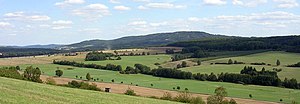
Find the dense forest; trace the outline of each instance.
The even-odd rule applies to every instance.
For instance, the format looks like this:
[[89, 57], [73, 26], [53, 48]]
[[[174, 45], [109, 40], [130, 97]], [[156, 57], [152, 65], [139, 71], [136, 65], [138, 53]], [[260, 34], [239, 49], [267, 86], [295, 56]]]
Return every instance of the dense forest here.
[[30, 56], [45, 55], [49, 55], [53, 54], [62, 53], [63, 51], [51, 49], [35, 48], [15, 48], [5, 47], [1, 47], [0, 50], [0, 58], [11, 57], [15, 57]]
[[204, 39], [196, 41], [192, 41], [178, 42], [167, 45], [169, 46], [184, 47], [183, 52], [184, 53], [194, 53], [193, 57], [202, 57], [207, 56], [210, 54], [206, 52], [221, 51], [242, 51], [263, 50], [276, 50], [281, 51], [296, 52], [300, 53], [300, 36], [278, 36], [276, 37], [265, 37], [261, 38], [255, 37], [248, 38], [242, 37], [220, 38], [216, 38]]

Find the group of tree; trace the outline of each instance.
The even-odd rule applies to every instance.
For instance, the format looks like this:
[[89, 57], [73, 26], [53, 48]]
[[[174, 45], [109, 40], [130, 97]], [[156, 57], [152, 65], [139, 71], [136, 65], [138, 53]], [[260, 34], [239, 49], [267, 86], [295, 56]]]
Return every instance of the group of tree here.
[[64, 65], [66, 65], [78, 67], [89, 68], [99, 69], [108, 70], [117, 71], [121, 71], [122, 69], [121, 65], [107, 64], [106, 66], [94, 64], [90, 64], [80, 63], [73, 61], [68, 61], [64, 60], [60, 61], [55, 60], [54, 59], [53, 64]]
[[39, 68], [37, 67], [35, 68], [31, 66], [28, 67], [27, 66], [24, 72], [24, 77], [25, 79], [30, 81], [42, 83], [42, 80], [40, 78], [41, 72]]
[[93, 52], [88, 53], [86, 56], [85, 61], [96, 61], [107, 60], [109, 56], [110, 57], [116, 56], [111, 53], [106, 53], [93, 51]]
[[17, 48], [5, 47], [1, 47], [0, 49], [0, 53], [2, 53], [2, 55], [0, 55], [0, 58], [15, 57], [33, 56], [44, 55], [49, 55], [56, 54], [64, 52], [63, 51], [51, 49], [35, 48]]
[[83, 82], [79, 82], [74, 80], [70, 82], [68, 82], [68, 84], [62, 86], [64, 86], [74, 88], [84, 89], [88, 90], [101, 91], [101, 89], [96, 86], [98, 85], [94, 84], [90, 85], [89, 83]]
[[186, 61], [182, 61], [181, 64], [177, 64], [176, 68], [181, 68], [188, 67], [188, 65]]
[[229, 102], [227, 99], [224, 98], [227, 96], [227, 92], [225, 88], [223, 87], [219, 87], [215, 89], [215, 92], [214, 90], [215, 95], [212, 95], [207, 98], [207, 104], [237, 104], [235, 100], [233, 99], [232, 98]]
[[151, 55], [150, 52], [149, 52], [135, 53], [131, 52], [127, 54], [126, 53], [120, 54], [118, 55], [121, 56], [140, 56]]
[[228, 62], [217, 62], [214, 64], [229, 64], [227, 65], [234, 64], [246, 64], [244, 62], [240, 62], [236, 60], [233, 61], [232, 59], [229, 59]]
[[0, 77], [4, 77], [18, 79], [24, 79], [24, 78], [18, 71], [16, 67], [0, 67]]
[[37, 67], [35, 68], [31, 66], [27, 67], [26, 68], [24, 71], [23, 75], [19, 73], [20, 68], [18, 66], [16, 67], [4, 67], [0, 68], [0, 77], [6, 77], [11, 78], [24, 80], [28, 80], [30, 81], [42, 83], [42, 80], [40, 78], [41, 72], [39, 68]]
[[171, 56], [172, 61], [177, 61], [185, 59], [189, 58], [188, 57], [187, 55], [179, 54], [175, 54], [172, 58]]
[[139, 74], [137, 73], [147, 74], [151, 72], [151, 68], [145, 65], [140, 64], [136, 64], [135, 63], [134, 68], [129, 66], [127, 66], [125, 70], [119, 72], [122, 74]]
[[298, 63], [290, 65], [287, 66], [289, 67], [300, 67], [300, 62], [298, 62]]

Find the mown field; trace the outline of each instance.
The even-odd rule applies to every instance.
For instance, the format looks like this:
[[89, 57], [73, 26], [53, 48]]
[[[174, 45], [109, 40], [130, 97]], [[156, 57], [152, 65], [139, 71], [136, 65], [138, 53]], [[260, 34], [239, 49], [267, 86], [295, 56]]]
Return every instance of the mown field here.
[[147, 98], [130, 96], [117, 94], [107, 93], [97, 91], [93, 91], [77, 89], [57, 86], [48, 85], [25, 81], [19, 80], [0, 77], [0, 103], [3, 104], [59, 104], [78, 104], [82, 103], [89, 104], [141, 104], [174, 104], [178, 102], [174, 102]]
[[84, 63], [92, 63], [100, 65], [113, 64], [117, 65], [121, 65], [123, 68], [124, 69], [128, 66], [135, 66], [133, 65], [138, 63], [141, 64], [146, 65], [152, 68], [156, 68], [158, 67], [153, 64], [158, 63], [165, 63], [171, 60], [171, 56], [169, 55], [147, 55], [145, 56], [121, 56], [122, 60], [113, 60], [97, 61], [84, 61]]
[[[103, 80], [104, 82], [111, 83], [111, 80], [114, 79], [116, 83], [124, 82], [124, 84], [131, 84], [146, 87], [150, 87], [151, 84], [155, 85], [152, 88], [164, 89], [169, 90], [173, 90], [173, 86], [174, 87], [180, 86], [182, 91], [183, 89], [188, 88], [190, 92], [206, 94], [212, 94], [217, 86], [222, 86], [226, 88], [229, 96], [233, 97], [242, 98], [249, 98], [249, 94], [252, 94], [253, 98], [252, 99], [258, 100], [278, 102], [281, 98], [285, 102], [290, 102], [293, 100], [300, 102], [300, 90], [296, 90], [283, 88], [263, 86], [247, 85], [236, 84], [220, 82], [197, 81], [195, 80], [182, 80], [178, 79], [162, 78], [139, 74], [133, 75], [120, 74], [115, 71], [102, 70], [83, 68], [78, 68], [74, 67], [64, 66], [49, 64], [42, 65], [32, 65], [38, 67], [47, 75], [54, 76], [57, 67], [65, 72], [62, 77], [71, 78], [75, 78], [76, 75], [81, 76], [85, 79], [86, 73], [90, 73], [92, 77], [101, 79], [99, 81]], [[28, 65], [23, 65], [22, 68], [23, 68]], [[73, 67], [75, 69], [69, 69]]]
[[[212, 72], [216, 74], [218, 74], [222, 72], [236, 73], [240, 73], [240, 72], [244, 67], [245, 66], [252, 66], [256, 68], [257, 70], [261, 70], [264, 66], [266, 70], [271, 70], [274, 68], [280, 68], [283, 70], [282, 71], [278, 73], [279, 77], [282, 79], [286, 78], [284, 77], [291, 78], [296, 78], [299, 82], [300, 80], [300, 68], [296, 68], [286, 67], [286, 65], [294, 64], [298, 62], [300, 62], [300, 55], [299, 53], [295, 53], [281, 52], [274, 51], [272, 52], [267, 52], [254, 54], [250, 55], [234, 57], [215, 59], [216, 60], [203, 61], [201, 65], [199, 66], [194, 66], [185, 68], [181, 68], [180, 70], [187, 71], [189, 71], [193, 73], [205, 73], [209, 74]], [[221, 65], [211, 65], [211, 63], [222, 62], [228, 62], [229, 59], [235, 60], [246, 63], [247, 64], [241, 64]], [[250, 65], [250, 63], [254, 63], [255, 62], [263, 62], [269, 64], [271, 64], [271, 66], [265, 65]], [[280, 66], [276, 66], [276, 59], [280, 60], [281, 64]]]

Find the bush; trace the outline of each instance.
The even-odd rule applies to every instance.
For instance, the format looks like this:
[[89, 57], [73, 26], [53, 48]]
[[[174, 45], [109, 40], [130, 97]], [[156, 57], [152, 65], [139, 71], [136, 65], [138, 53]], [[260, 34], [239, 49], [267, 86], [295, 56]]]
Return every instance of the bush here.
[[136, 92], [135, 94], [134, 90], [130, 89], [129, 87], [125, 92], [124, 94], [127, 95], [136, 96]]
[[197, 96], [199, 97], [195, 97], [191, 99], [190, 104], [206, 104], [201, 97]]
[[165, 94], [159, 99], [168, 100], [173, 100], [171, 93], [167, 92], [163, 93]]
[[63, 75], [63, 71], [61, 70], [56, 70], [55, 72], [56, 74], [55, 75], [59, 77], [61, 77]]
[[182, 91], [184, 92], [180, 92], [174, 99], [176, 101], [186, 103], [190, 103], [191, 101], [191, 94], [190, 94], [186, 91]]

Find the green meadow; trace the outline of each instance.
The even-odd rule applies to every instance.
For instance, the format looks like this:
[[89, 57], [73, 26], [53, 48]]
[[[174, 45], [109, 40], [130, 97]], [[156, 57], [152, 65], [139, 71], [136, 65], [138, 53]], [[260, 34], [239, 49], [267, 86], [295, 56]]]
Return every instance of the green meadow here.
[[[75, 78], [76, 75], [80, 77], [85, 78], [86, 73], [90, 73], [93, 78], [99, 78], [99, 81], [103, 80], [103, 82], [110, 83], [113, 78], [116, 83], [124, 82], [124, 84], [130, 84], [137, 85], [145, 87], [152, 87], [149, 85], [154, 84], [153, 88], [171, 90], [175, 87], [180, 86], [182, 91], [183, 89], [188, 88], [190, 92], [206, 94], [213, 94], [215, 87], [222, 86], [226, 88], [230, 97], [245, 98], [249, 98], [249, 94], [252, 94], [253, 98], [251, 99], [267, 101], [279, 102], [280, 99], [283, 99], [283, 102], [290, 102], [293, 100], [300, 102], [300, 90], [296, 90], [283, 88], [264, 86], [247, 85], [219, 82], [198, 81], [194, 80], [185, 80], [165, 78], [154, 77], [149, 75], [138, 74], [134, 75], [119, 74], [119, 73], [115, 71], [101, 70], [85, 68], [78, 68], [74, 67], [57, 65], [49, 64], [41, 64], [39, 65], [33, 65], [34, 67], [38, 67], [42, 70], [44, 74], [54, 76], [56, 68], [58, 68], [64, 71], [64, 75], [61, 77], [71, 78]], [[29, 65], [21, 65], [22, 69], [23, 68]]]
[[178, 102], [174, 102], [163, 100], [154, 99], [141, 97], [130, 96], [118, 94], [107, 93], [96, 91], [85, 90], [65, 87], [48, 85], [26, 81], [0, 77], [0, 103], [3, 104], [59, 104], [84, 104], [82, 103], [89, 104], [142, 104], [174, 104]]
[[[256, 68], [257, 70], [261, 70], [263, 67], [267, 70], [271, 70], [274, 68], [278, 68], [282, 69], [282, 71], [278, 73], [278, 74], [281, 79], [288, 78], [294, 78], [300, 81], [300, 68], [296, 68], [286, 67], [286, 65], [295, 64], [295, 63], [300, 62], [300, 54], [298, 53], [292, 53], [284, 52], [272, 51], [270, 52], [266, 52], [248, 55], [235, 57], [223, 58], [212, 60], [207, 61], [203, 61], [201, 65], [199, 66], [194, 66], [185, 68], [181, 68], [180, 70], [187, 71], [194, 73], [205, 73], [209, 74], [213, 72], [213, 73], [218, 74], [223, 72], [234, 73], [240, 73], [240, 72], [244, 67], [245, 66], [252, 66]], [[245, 64], [240, 64], [222, 65], [218, 64], [218, 65], [215, 64], [211, 65], [211, 63], [222, 62], [228, 62], [229, 59], [235, 60], [237, 61], [247, 63]], [[271, 64], [270, 66], [268, 65], [250, 65], [250, 63], [254, 63], [257, 62], [263, 62], [267, 64]], [[280, 66], [276, 66], [276, 59], [280, 60], [281, 64]]]

